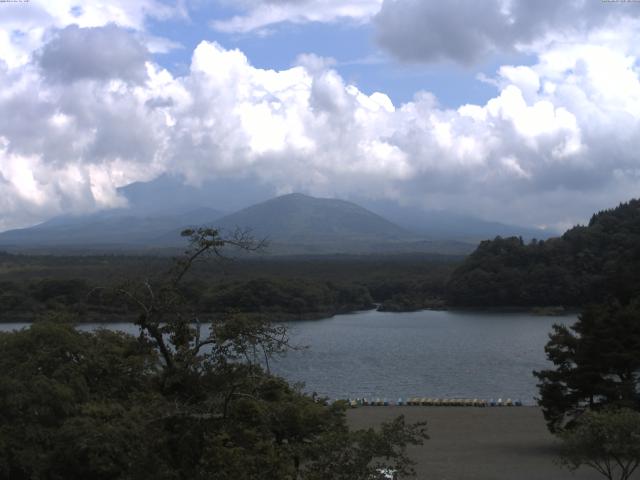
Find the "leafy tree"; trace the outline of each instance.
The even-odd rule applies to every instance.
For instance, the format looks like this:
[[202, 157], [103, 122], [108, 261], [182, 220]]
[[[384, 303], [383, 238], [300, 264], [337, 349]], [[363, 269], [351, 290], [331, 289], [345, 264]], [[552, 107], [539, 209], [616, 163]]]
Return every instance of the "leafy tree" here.
[[574, 428], [561, 434], [562, 443], [561, 463], [573, 471], [583, 465], [594, 469], [610, 480], [628, 480], [640, 464], [640, 413], [629, 409], [607, 409], [600, 412], [590, 411], [582, 415]]
[[[406, 455], [405, 447], [410, 444], [415, 444], [415, 438], [427, 439], [424, 422], [409, 426], [405, 424], [404, 417], [400, 416], [390, 423], [383, 425], [381, 433], [376, 432], [372, 429], [350, 432], [344, 426], [321, 439], [314, 451], [313, 455], [314, 461], [309, 463], [304, 470], [304, 478], [310, 480], [323, 480], [329, 478], [333, 480], [369, 480], [382, 477], [379, 472], [386, 471], [394, 472], [399, 478], [415, 474], [411, 462]], [[374, 451], [376, 458], [371, 458]]]
[[540, 401], [550, 431], [559, 431], [574, 417], [587, 408], [596, 409], [609, 405], [640, 409], [640, 396], [638, 391], [640, 366], [640, 299], [625, 305], [615, 302], [588, 307], [580, 316], [577, 323], [570, 328], [560, 325], [555, 325], [545, 348], [547, 356], [556, 368], [533, 373], [539, 379]]
[[147, 451], [145, 439], [151, 433], [145, 425], [150, 413], [143, 405], [153, 405], [155, 396], [151, 384], [155, 361], [154, 351], [125, 334], [101, 330], [94, 333], [79, 332], [68, 324], [36, 323], [27, 330], [0, 334], [0, 477], [13, 479], [50, 478], [119, 478], [129, 463], [144, 468], [152, 452]]
[[393, 468], [403, 475], [413, 473], [404, 448], [427, 439], [424, 424], [406, 425], [402, 417], [376, 431], [350, 432], [346, 426], [344, 404], [327, 405], [311, 398], [268, 372], [269, 356], [288, 347], [285, 329], [257, 318], [231, 314], [203, 320], [182, 287], [182, 281], [197, 260], [209, 254], [220, 257], [222, 248], [256, 249], [257, 245], [243, 233], [223, 239], [215, 229], [198, 229], [183, 232], [191, 241], [186, 253], [167, 274], [154, 279], [134, 280], [116, 289], [126, 307], [138, 313], [139, 337], [105, 331], [81, 332], [64, 323], [40, 322], [24, 331], [0, 334], [0, 476], [16, 480], [29, 479], [167, 480], [216, 478], [222, 480], [348, 478], [367, 478], [379, 468]]

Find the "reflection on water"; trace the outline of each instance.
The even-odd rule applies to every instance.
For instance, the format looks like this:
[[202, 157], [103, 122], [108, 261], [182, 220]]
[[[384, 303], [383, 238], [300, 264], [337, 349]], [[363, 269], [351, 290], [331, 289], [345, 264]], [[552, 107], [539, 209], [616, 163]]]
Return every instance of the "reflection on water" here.
[[[552, 318], [510, 313], [442, 312], [427, 311], [408, 313], [395, 313], [370, 311], [336, 316], [330, 319], [287, 323], [292, 344], [309, 348], [289, 352], [271, 363], [272, 370], [293, 382], [305, 382], [305, 390], [333, 398], [376, 397], [394, 399], [415, 396], [454, 398], [505, 398], [520, 399], [527, 404], [532, 404], [537, 393], [532, 370], [548, 367], [543, 349], [553, 323], [573, 324], [575, 316]], [[80, 328], [89, 330], [101, 326], [137, 334], [138, 330], [134, 324], [84, 324]], [[1, 331], [24, 327], [24, 323], [0, 324]]]

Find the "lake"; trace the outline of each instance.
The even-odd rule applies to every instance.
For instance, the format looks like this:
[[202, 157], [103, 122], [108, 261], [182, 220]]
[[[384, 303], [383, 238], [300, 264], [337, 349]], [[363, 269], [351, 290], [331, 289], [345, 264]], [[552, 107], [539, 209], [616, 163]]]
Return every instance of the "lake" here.
[[[576, 316], [545, 317], [522, 313], [427, 311], [400, 313], [366, 311], [336, 316], [328, 319], [287, 323], [292, 344], [309, 348], [291, 352], [271, 362], [271, 370], [294, 382], [304, 382], [306, 391], [333, 398], [379, 397], [393, 400], [415, 396], [424, 397], [496, 399], [519, 399], [526, 404], [534, 404], [537, 393], [536, 382], [531, 371], [550, 367], [543, 350], [553, 323], [573, 324]], [[137, 329], [133, 324], [101, 324], [101, 326], [136, 333]], [[0, 324], [0, 330], [22, 328], [25, 323]], [[81, 329], [94, 329], [98, 324], [84, 324]]]

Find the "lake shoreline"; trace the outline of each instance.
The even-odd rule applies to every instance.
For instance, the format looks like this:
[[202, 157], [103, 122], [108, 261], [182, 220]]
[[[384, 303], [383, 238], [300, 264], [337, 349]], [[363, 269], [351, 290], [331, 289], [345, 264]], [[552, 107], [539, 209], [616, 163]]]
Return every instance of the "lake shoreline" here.
[[[576, 307], [559, 309], [555, 306], [547, 307], [459, 307], [425, 308], [414, 310], [391, 310], [381, 309], [376, 304], [370, 308], [364, 309], [357, 308], [352, 310], [344, 309], [317, 312], [297, 313], [284, 312], [280, 313], [238, 312], [239, 315], [262, 316], [275, 323], [294, 323], [300, 321], [328, 320], [340, 315], [348, 315], [375, 311], [394, 314], [429, 312], [436, 312], [498, 314], [528, 314], [543, 317], [561, 317], [574, 316], [580, 313], [580, 309]], [[88, 313], [83, 321], [77, 318], [81, 314], [69, 312], [70, 323], [86, 324], [101, 323], [134, 323], [138, 315], [104, 314]], [[31, 323], [48, 320], [56, 321], [56, 319], [44, 317], [42, 313], [34, 314], [17, 313], [8, 318], [0, 317], [0, 324], [23, 323]], [[200, 313], [203, 317], [227, 315], [224, 311]], [[62, 316], [67, 314], [67, 312], [55, 312]], [[201, 323], [208, 323], [205, 318]]]
[[[285, 355], [276, 355], [270, 363], [272, 372], [292, 382], [303, 382], [305, 391], [329, 398], [382, 398], [393, 402], [400, 398], [423, 397], [457, 399], [466, 398], [516, 400], [531, 406], [538, 392], [531, 371], [545, 369], [549, 365], [543, 349], [553, 324], [561, 320], [524, 314], [481, 314], [426, 311], [410, 313], [393, 313], [371, 310], [339, 315], [321, 321], [313, 320], [280, 323], [287, 328], [289, 344], [301, 348], [287, 350]], [[80, 331], [104, 328], [122, 331], [135, 336], [139, 334], [139, 326], [132, 322], [103, 322], [80, 322], [75, 324]], [[5, 331], [29, 328], [30, 323], [15, 321], [0, 325], [0, 330]], [[200, 316], [205, 336], [209, 327], [206, 316]], [[563, 323], [574, 323], [572, 317], [564, 317]]]

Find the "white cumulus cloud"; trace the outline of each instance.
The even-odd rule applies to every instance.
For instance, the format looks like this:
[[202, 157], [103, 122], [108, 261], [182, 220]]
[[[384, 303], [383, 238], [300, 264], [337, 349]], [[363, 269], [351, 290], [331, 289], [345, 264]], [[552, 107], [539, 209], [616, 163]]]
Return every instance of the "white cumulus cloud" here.
[[[227, 49], [214, 42], [201, 42], [194, 50], [189, 71], [179, 77], [153, 63], [135, 30], [107, 24], [58, 28], [45, 34], [26, 62], [0, 63], [0, 184], [1, 229], [24, 225], [64, 212], [82, 212], [123, 205], [115, 190], [132, 182], [149, 180], [165, 172], [183, 174], [191, 184], [219, 177], [251, 177], [281, 192], [299, 191], [328, 196], [390, 198], [428, 207], [449, 208], [515, 223], [565, 225], [591, 211], [637, 194], [640, 183], [640, 70], [634, 44], [623, 48], [612, 39], [633, 37], [634, 22], [607, 34], [603, 26], [573, 41], [550, 41], [536, 53], [531, 65], [504, 65], [495, 74], [496, 95], [484, 104], [444, 109], [429, 92], [419, 92], [411, 102], [395, 105], [384, 92], [367, 93], [348, 83], [333, 67], [333, 61], [309, 55], [300, 57], [297, 65], [280, 71], [255, 68], [241, 51]], [[79, 38], [88, 45], [110, 44], [108, 55], [96, 55], [96, 63], [87, 62], [72, 40]], [[44, 61], [55, 53], [55, 63]]]

